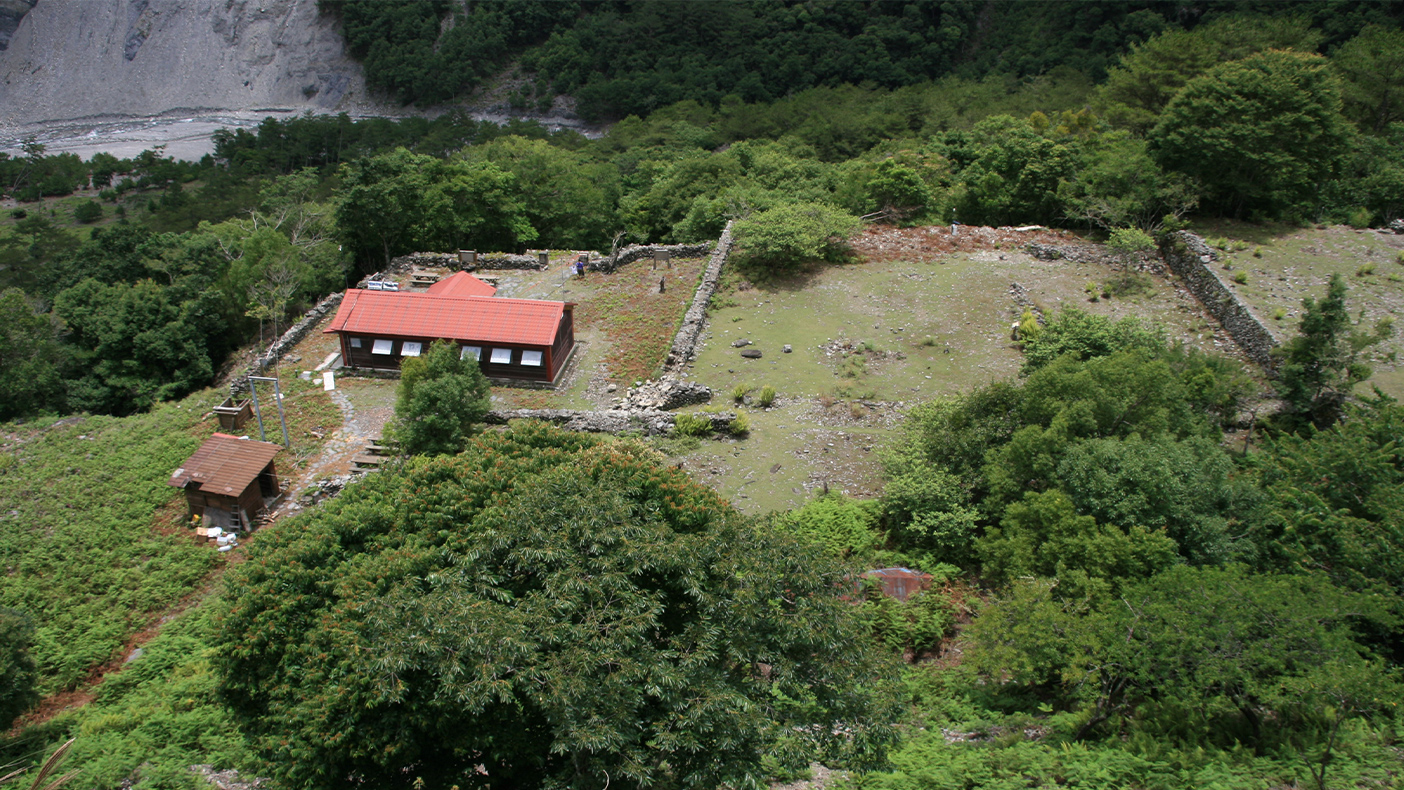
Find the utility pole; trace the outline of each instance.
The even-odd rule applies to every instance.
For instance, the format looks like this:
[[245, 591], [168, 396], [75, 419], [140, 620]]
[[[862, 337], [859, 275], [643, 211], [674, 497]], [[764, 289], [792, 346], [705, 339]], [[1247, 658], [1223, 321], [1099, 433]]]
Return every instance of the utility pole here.
[[251, 393], [260, 433], [260, 439], [266, 442], [266, 436], [256, 389], [256, 381], [273, 382], [276, 403], [280, 419], [285, 448], [290, 448], [290, 443], [279, 383], [278, 378], [249, 376], [249, 380]]

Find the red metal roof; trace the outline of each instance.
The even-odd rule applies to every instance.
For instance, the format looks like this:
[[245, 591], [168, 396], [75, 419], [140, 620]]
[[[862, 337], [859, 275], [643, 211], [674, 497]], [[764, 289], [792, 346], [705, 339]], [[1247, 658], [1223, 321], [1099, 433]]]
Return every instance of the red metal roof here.
[[425, 293], [392, 292], [349, 289], [325, 333], [342, 332], [367, 336], [384, 335], [415, 338], [437, 338], [457, 341], [551, 346], [568, 303], [564, 302], [472, 296], [447, 296]]
[[201, 446], [169, 479], [169, 485], [182, 488], [192, 482], [199, 483], [199, 489], [205, 492], [238, 497], [268, 465], [282, 448], [274, 444], [240, 438], [217, 432]]
[[427, 290], [428, 294], [443, 296], [477, 296], [490, 297], [494, 295], [497, 289], [492, 285], [477, 278], [467, 272], [459, 271], [429, 286]]
[[906, 600], [912, 595], [929, 587], [933, 580], [933, 575], [901, 567], [889, 568], [870, 570], [863, 576], [878, 580], [884, 594], [902, 601]]

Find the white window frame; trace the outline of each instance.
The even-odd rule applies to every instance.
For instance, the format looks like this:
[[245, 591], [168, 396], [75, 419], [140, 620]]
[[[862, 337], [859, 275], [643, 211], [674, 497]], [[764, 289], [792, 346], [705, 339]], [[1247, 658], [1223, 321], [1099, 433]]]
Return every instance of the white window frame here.
[[482, 347], [480, 346], [462, 345], [460, 352], [460, 360], [466, 360], [470, 358], [475, 361], [481, 361]]
[[526, 366], [539, 367], [543, 365], [543, 353], [540, 351], [522, 350], [520, 364]]
[[358, 337], [353, 337], [349, 338], [349, 347], [351, 348], [359, 349], [362, 348], [362, 339]]
[[509, 348], [493, 348], [491, 352], [490, 362], [494, 364], [511, 364], [513, 350]]
[[422, 349], [422, 345], [420, 342], [406, 341], [401, 344], [401, 357], [415, 357], [420, 356]]
[[373, 341], [372, 354], [379, 355], [393, 355], [394, 347], [394, 341], [390, 339], [376, 339]]

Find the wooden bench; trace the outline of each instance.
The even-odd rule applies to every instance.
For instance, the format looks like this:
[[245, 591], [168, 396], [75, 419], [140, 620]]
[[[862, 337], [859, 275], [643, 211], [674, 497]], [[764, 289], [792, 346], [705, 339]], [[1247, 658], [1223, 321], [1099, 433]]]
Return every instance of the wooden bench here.
[[440, 278], [439, 275], [420, 273], [411, 276], [410, 286], [415, 287], [427, 287], [438, 282]]

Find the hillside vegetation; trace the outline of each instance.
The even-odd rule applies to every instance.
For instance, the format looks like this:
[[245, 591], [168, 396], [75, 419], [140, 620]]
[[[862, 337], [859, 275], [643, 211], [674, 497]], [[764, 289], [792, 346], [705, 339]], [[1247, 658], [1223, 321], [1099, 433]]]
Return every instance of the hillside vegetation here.
[[[1395, 387], [1400, 237], [1382, 229], [1404, 212], [1404, 42], [1397, 3], [383, 3], [327, 0], [372, 83], [408, 102], [451, 102], [503, 69], [517, 69], [522, 105], [573, 92], [583, 114], [614, 122], [598, 140], [518, 121], [499, 128], [452, 113], [402, 121], [304, 116], [222, 134], [206, 160], [46, 156], [39, 143], [0, 163], [0, 185], [18, 203], [0, 218], [0, 416], [5, 422], [0, 513], [0, 711], [31, 712], [4, 748], [26, 766], [72, 737], [76, 787], [197, 788], [199, 764], [284, 787], [756, 787], [804, 778], [817, 761], [864, 788], [1380, 788], [1400, 785], [1401, 617], [1404, 610], [1404, 407], [1369, 384], [1376, 366]], [[563, 392], [499, 394], [442, 349], [402, 382], [356, 381], [341, 408], [380, 403], [410, 452], [326, 502], [264, 528], [224, 561], [171, 526], [183, 511], [164, 477], [210, 431], [208, 386], [239, 349], [266, 345], [308, 304], [413, 250], [579, 249], [714, 239], [730, 221], [735, 245], [690, 377], [715, 388], [710, 409], [743, 415], [727, 437], [686, 411], [670, 437], [592, 437], [531, 423], [475, 428], [486, 403], [607, 404], [609, 377], [651, 377], [701, 262], [680, 263], [664, 291], [649, 266], [572, 280], [553, 270], [503, 278], [504, 287], [574, 298], [598, 356]], [[1227, 287], [1264, 313], [1281, 343], [1274, 376], [1245, 366], [1157, 259], [1156, 247], [1184, 226], [1207, 231]], [[334, 406], [320, 388], [288, 386], [294, 465], [316, 451]], [[922, 573], [924, 589], [900, 601], [863, 573], [897, 565]], [[1033, 259], [1029, 242], [1068, 247], [1071, 258]]]

